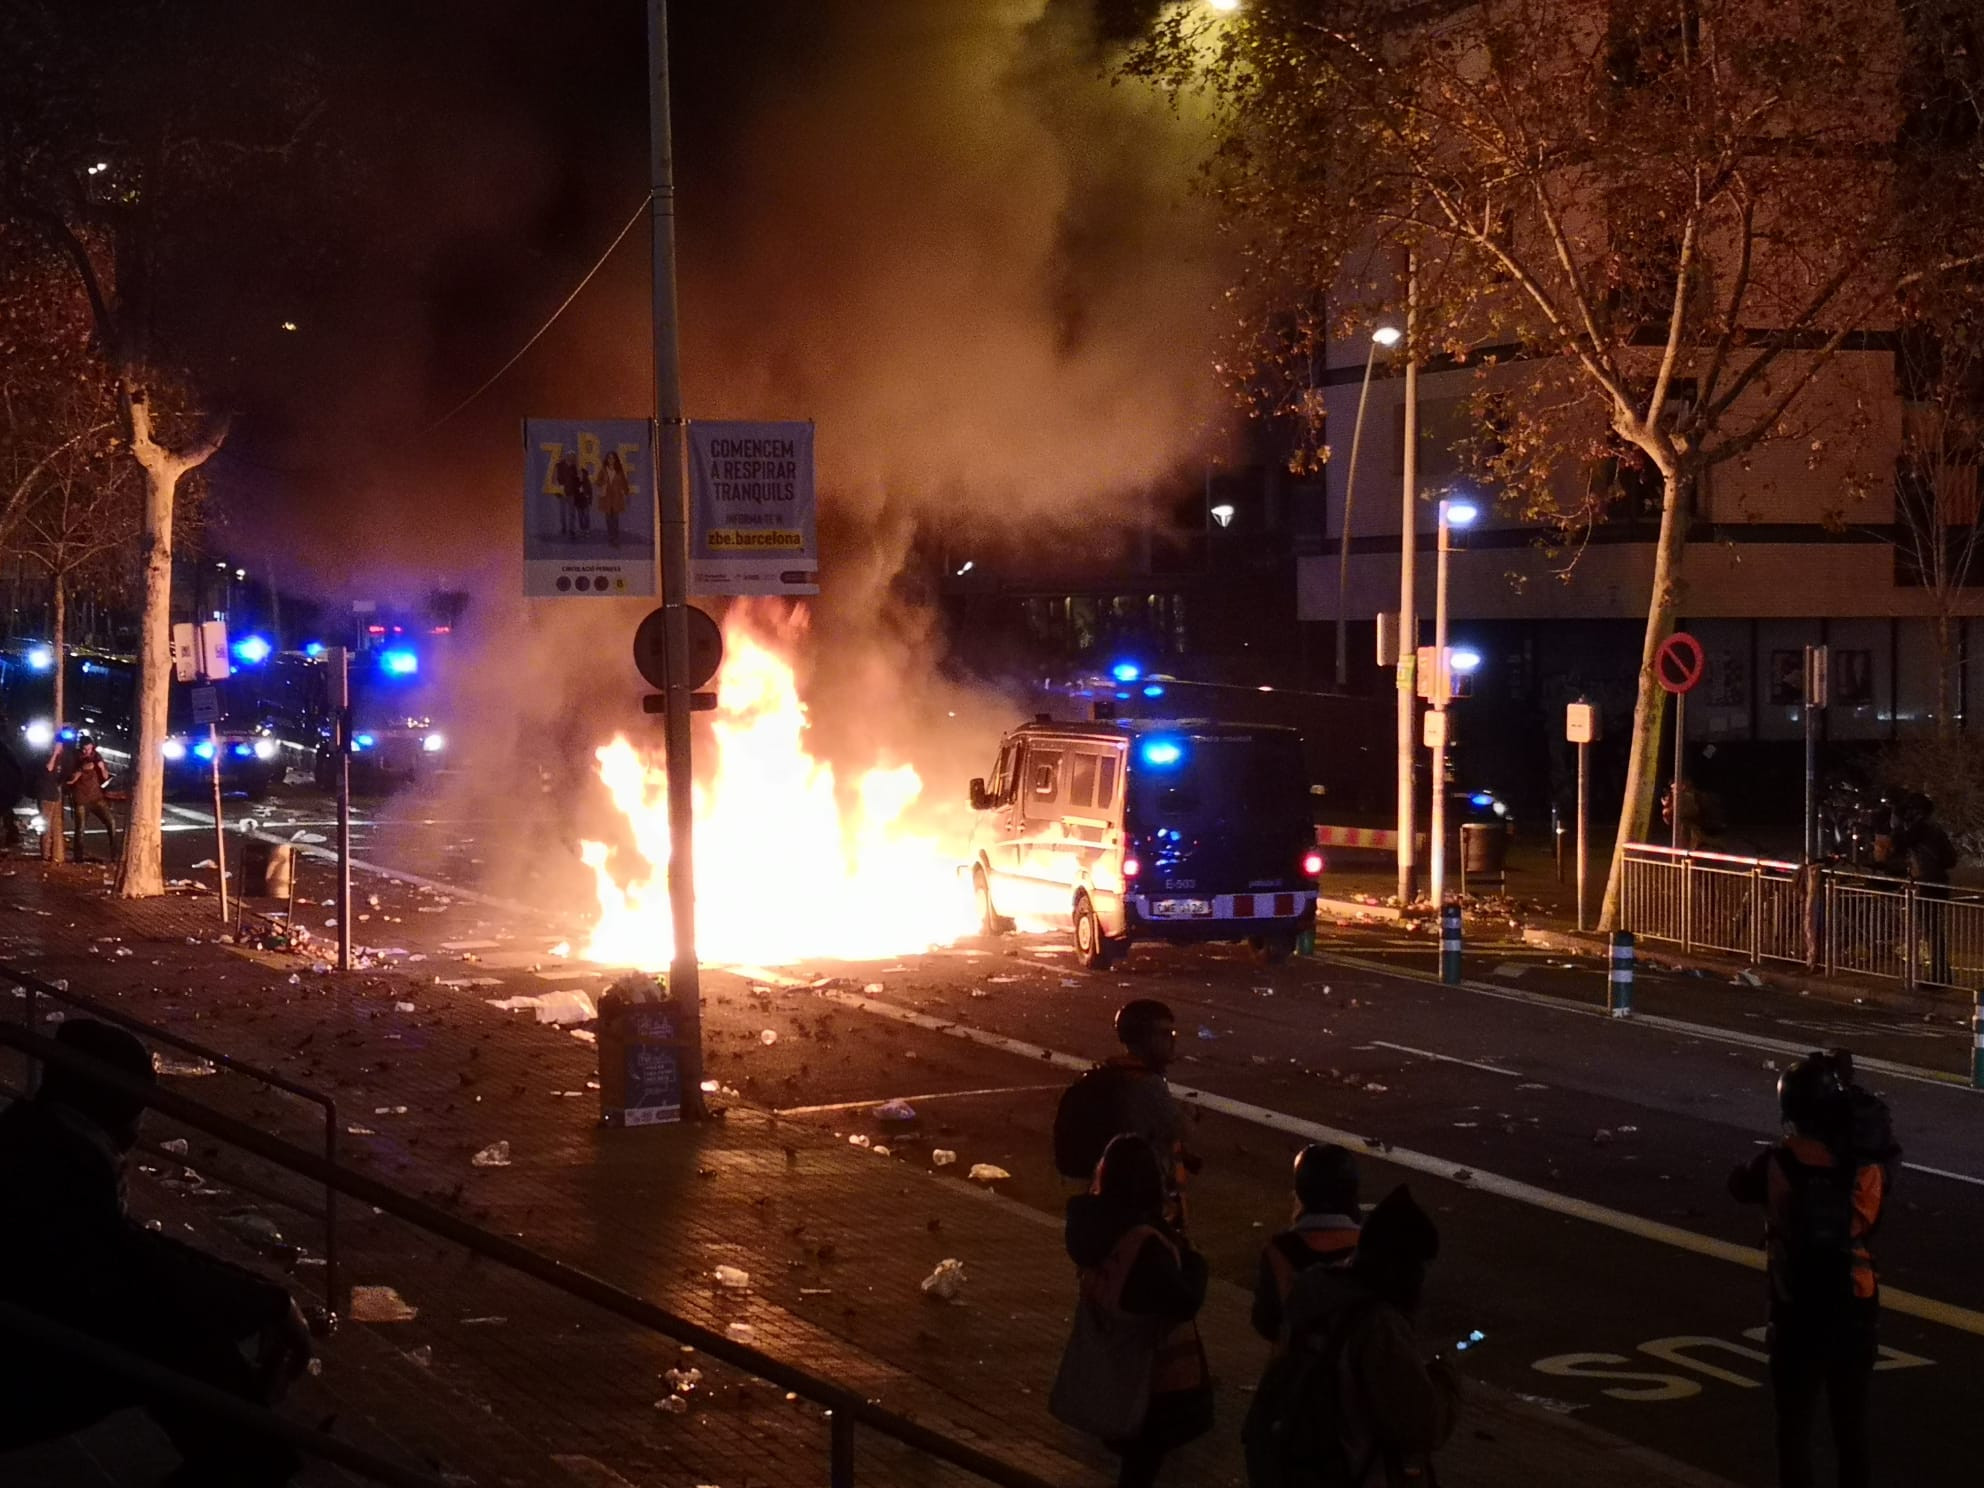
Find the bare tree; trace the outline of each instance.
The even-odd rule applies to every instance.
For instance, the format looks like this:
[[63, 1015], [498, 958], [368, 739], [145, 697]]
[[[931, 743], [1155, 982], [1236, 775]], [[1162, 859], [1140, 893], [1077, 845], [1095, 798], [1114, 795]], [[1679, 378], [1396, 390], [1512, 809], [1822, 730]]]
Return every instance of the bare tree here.
[[[1337, 0], [1255, 0], [1229, 17], [1175, 7], [1136, 56], [1134, 71], [1211, 95], [1219, 125], [1205, 180], [1243, 244], [1247, 272], [1236, 292], [1247, 348], [1234, 367], [1275, 399], [1299, 388], [1322, 335], [1405, 305], [1404, 261], [1416, 267], [1416, 327], [1407, 356], [1521, 365], [1522, 395], [1504, 398], [1493, 464], [1515, 502], [1571, 526], [1598, 514], [1581, 470], [1609, 455], [1645, 462], [1658, 486], [1658, 520], [1622, 819], [1601, 920], [1616, 924], [1624, 844], [1644, 834], [1652, 810], [1664, 701], [1652, 664], [1678, 613], [1693, 494], [1716, 468], [1746, 461], [1767, 443], [1797, 439], [1825, 459], [1802, 405], [1857, 333], [1893, 326], [1901, 289], [1984, 255], [1976, 141], [1910, 127], [1915, 70], [1944, 18], [1969, 14], [1954, 0]], [[1329, 299], [1333, 318], [1292, 312]]]

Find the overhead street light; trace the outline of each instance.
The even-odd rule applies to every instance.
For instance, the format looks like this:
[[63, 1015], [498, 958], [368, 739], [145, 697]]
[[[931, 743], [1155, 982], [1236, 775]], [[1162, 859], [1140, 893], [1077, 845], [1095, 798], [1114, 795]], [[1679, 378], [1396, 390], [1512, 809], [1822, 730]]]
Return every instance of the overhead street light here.
[[1219, 527], [1223, 529], [1229, 527], [1236, 513], [1235, 507], [1227, 503], [1222, 503], [1210, 507], [1210, 514]]
[[1351, 525], [1359, 451], [1375, 357], [1379, 348], [1390, 349], [1399, 343], [1403, 335], [1395, 325], [1381, 324], [1372, 331], [1354, 424], [1345, 488], [1343, 512], [1340, 528], [1337, 612], [1335, 631], [1336, 657], [1335, 676], [1339, 688], [1348, 686], [1347, 601]]
[[1448, 738], [1445, 716], [1451, 699], [1454, 673], [1468, 674], [1480, 666], [1480, 654], [1472, 650], [1448, 651], [1449, 562], [1453, 530], [1470, 526], [1480, 517], [1480, 507], [1471, 497], [1442, 498], [1438, 507], [1435, 607], [1433, 710], [1440, 715], [1431, 735], [1433, 757], [1429, 831], [1430, 845], [1430, 893], [1435, 908], [1444, 906], [1444, 876], [1446, 857], [1446, 789]]

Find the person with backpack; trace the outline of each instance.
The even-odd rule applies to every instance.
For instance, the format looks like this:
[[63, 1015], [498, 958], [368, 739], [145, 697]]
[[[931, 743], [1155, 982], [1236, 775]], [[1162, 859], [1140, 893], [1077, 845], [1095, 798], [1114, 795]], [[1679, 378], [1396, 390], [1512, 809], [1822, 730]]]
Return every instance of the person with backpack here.
[[1166, 1455], [1212, 1429], [1214, 1391], [1195, 1320], [1206, 1298], [1207, 1264], [1165, 1217], [1167, 1191], [1163, 1164], [1150, 1142], [1127, 1132], [1109, 1141], [1094, 1171], [1091, 1192], [1070, 1198], [1066, 1210], [1065, 1247], [1078, 1269], [1080, 1292], [1073, 1329], [1050, 1395], [1050, 1411], [1062, 1422], [1096, 1436], [1122, 1458], [1117, 1488], [1151, 1488]]
[[1872, 1248], [1900, 1157], [1885, 1104], [1856, 1085], [1849, 1052], [1813, 1052], [1781, 1072], [1777, 1091], [1786, 1134], [1780, 1143], [1739, 1166], [1731, 1175], [1730, 1192], [1740, 1202], [1764, 1206], [1769, 1293], [1769, 1367], [1776, 1414], [1776, 1442], [1781, 1488], [1809, 1488], [1815, 1482], [1813, 1440], [1819, 1397], [1826, 1399], [1841, 1488], [1866, 1488], [1872, 1479], [1868, 1427], [1869, 1388], [1877, 1353], [1878, 1271]]
[[1431, 1458], [1454, 1430], [1459, 1404], [1458, 1380], [1441, 1356], [1424, 1357], [1414, 1326], [1430, 1264], [1437, 1256], [1440, 1237], [1432, 1220], [1401, 1184], [1373, 1209], [1361, 1229], [1354, 1260], [1346, 1269], [1313, 1264], [1297, 1275], [1288, 1298], [1280, 1343], [1261, 1380], [1242, 1432], [1249, 1488], [1401, 1488], [1432, 1483]]
[[1298, 1275], [1315, 1265], [1344, 1270], [1354, 1261], [1359, 1235], [1358, 1175], [1349, 1151], [1337, 1145], [1311, 1143], [1297, 1153], [1293, 1169], [1296, 1210], [1293, 1225], [1272, 1237], [1261, 1252], [1251, 1316], [1252, 1326], [1265, 1340], [1280, 1342], [1285, 1307]]
[[1181, 1114], [1164, 1075], [1176, 1054], [1176, 1023], [1170, 1007], [1154, 999], [1137, 999], [1122, 1005], [1115, 1017], [1115, 1030], [1126, 1051], [1079, 1075], [1059, 1101], [1053, 1131], [1055, 1168], [1066, 1180], [1087, 1187], [1110, 1140], [1128, 1132], [1145, 1138], [1168, 1162], [1167, 1190], [1173, 1222], [1182, 1222], [1185, 1176], [1198, 1171], [1201, 1163], [1185, 1146]]

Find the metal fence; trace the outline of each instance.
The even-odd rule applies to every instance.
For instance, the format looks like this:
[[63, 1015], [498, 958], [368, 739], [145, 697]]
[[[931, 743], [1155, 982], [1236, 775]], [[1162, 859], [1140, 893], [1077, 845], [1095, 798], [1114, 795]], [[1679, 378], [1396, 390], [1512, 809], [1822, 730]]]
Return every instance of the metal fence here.
[[1626, 848], [1621, 925], [1643, 940], [1671, 942], [1686, 951], [1709, 951], [1740, 956], [1753, 964], [1784, 961], [1816, 971], [1892, 979], [1908, 985], [1968, 989], [1984, 985], [1984, 893], [1811, 865], [1634, 843]]

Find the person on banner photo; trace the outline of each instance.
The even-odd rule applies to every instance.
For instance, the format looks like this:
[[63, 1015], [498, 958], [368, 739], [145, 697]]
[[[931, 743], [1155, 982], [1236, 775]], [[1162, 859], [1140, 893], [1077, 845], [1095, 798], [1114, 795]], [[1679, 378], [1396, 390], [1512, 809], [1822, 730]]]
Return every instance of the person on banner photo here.
[[609, 546], [620, 546], [621, 536], [620, 524], [629, 502], [630, 484], [618, 451], [610, 450], [604, 456], [597, 488], [598, 505], [604, 522]]
[[575, 516], [578, 506], [579, 486], [581, 475], [575, 454], [568, 449], [560, 453], [554, 472], [554, 483], [559, 520], [559, 536], [568, 538], [575, 537]]
[[588, 465], [582, 462], [577, 465], [577, 482], [573, 500], [576, 526], [579, 534], [589, 534], [591, 529], [591, 510], [594, 500], [595, 491], [592, 473]]

